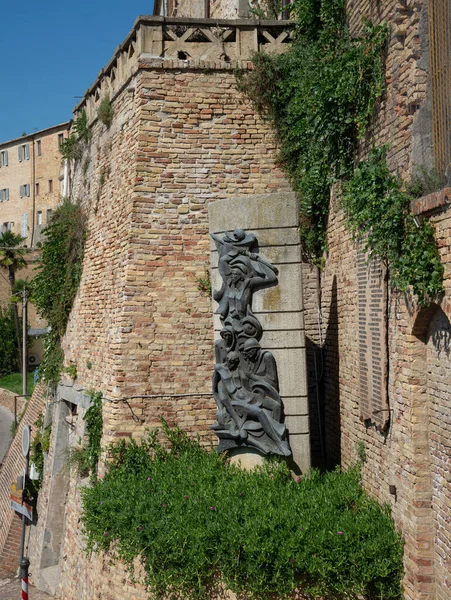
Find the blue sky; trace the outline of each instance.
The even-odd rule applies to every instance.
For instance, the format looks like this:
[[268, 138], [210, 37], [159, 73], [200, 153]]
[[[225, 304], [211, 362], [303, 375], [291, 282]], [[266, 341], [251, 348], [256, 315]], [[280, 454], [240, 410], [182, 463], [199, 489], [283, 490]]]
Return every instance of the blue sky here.
[[111, 0], [107, 2], [82, 0], [70, 3], [52, 0], [37, 1], [23, 0], [19, 2], [4, 2], [0, 11], [2, 30], [0, 41], [3, 59], [0, 64], [0, 142], [21, 136], [23, 132], [30, 133], [71, 119], [73, 107], [80, 101], [74, 96], [82, 96], [95, 79], [100, 70], [112, 56], [117, 45], [123, 41], [138, 15], [151, 15], [153, 11], [153, 0], [144, 1], [136, 0]]

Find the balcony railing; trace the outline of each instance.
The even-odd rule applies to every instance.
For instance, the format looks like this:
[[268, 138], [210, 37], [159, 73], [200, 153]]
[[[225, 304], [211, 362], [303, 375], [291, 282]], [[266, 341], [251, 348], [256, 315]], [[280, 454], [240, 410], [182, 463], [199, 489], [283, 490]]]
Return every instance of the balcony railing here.
[[100, 99], [107, 95], [112, 99], [118, 94], [140, 67], [169, 68], [185, 68], [232, 69], [236, 67], [247, 68], [255, 52], [260, 51], [275, 54], [281, 53], [292, 40], [293, 23], [289, 21], [229, 20], [154, 17], [140, 16], [136, 21], [132, 30], [122, 44], [118, 46], [113, 57], [105, 68], [101, 70], [95, 82], [87, 91], [74, 112], [86, 107], [88, 117], [93, 118]]

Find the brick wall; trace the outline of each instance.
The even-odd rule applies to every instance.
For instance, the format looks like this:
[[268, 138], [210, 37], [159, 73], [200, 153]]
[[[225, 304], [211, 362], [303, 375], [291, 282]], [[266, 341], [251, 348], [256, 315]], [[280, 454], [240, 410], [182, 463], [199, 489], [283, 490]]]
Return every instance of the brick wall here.
[[25, 459], [22, 454], [22, 431], [25, 424], [30, 425], [32, 429], [32, 440], [34, 436], [34, 424], [38, 417], [45, 407], [45, 389], [44, 385], [38, 385], [20, 423], [16, 434], [3, 461], [0, 473], [0, 565], [9, 568], [13, 565], [15, 560], [16, 568], [19, 562], [19, 548], [17, 544], [18, 519], [10, 505], [10, 496], [11, 486], [22, 473], [25, 466]]
[[[64, 343], [67, 360], [76, 361], [80, 385], [101, 390], [106, 398], [104, 408], [105, 442], [126, 435], [141, 436], [145, 425], [153, 425], [160, 414], [209, 440], [208, 425], [215, 409], [208, 395], [213, 360], [210, 300], [198, 292], [196, 278], [203, 275], [208, 259], [206, 204], [217, 198], [282, 190], [288, 186], [274, 162], [275, 148], [268, 130], [236, 93], [231, 70], [214, 62], [188, 66], [182, 62], [152, 63], [145, 59], [114, 99], [115, 118], [110, 130], [95, 120], [89, 162], [76, 171], [74, 196], [82, 199], [87, 212], [90, 231], [81, 285]], [[394, 521], [405, 537], [406, 600], [449, 598], [450, 506], [449, 474], [448, 371], [449, 308], [446, 297], [440, 305], [419, 311], [410, 297], [394, 293], [389, 294], [387, 382], [391, 425], [385, 433], [362, 423], [360, 407], [357, 248], [349, 236], [340, 206], [332, 198], [328, 232], [328, 252], [322, 273], [307, 264], [304, 268], [306, 323], [310, 352], [310, 398], [312, 431], [324, 431], [325, 457], [318, 440], [314, 448], [317, 462], [352, 464], [356, 458], [356, 444], [362, 441], [368, 458], [363, 468], [363, 484], [374, 497], [391, 505]], [[389, 160], [392, 170], [407, 180], [418, 157], [427, 156], [428, 77], [425, 35], [426, 4], [418, 0], [349, 2], [351, 28], [358, 31], [361, 15], [392, 24], [387, 54], [387, 93], [381, 104], [367, 145], [362, 142], [361, 157], [373, 141], [390, 143]], [[76, 478], [69, 485], [60, 597], [142, 598], [142, 590], [131, 587], [121, 565], [111, 568], [106, 557], [85, 558], [79, 528], [80, 501]], [[447, 203], [436, 204], [430, 199], [422, 202], [432, 216], [446, 270], [446, 289], [449, 294], [449, 217]], [[130, 408], [120, 400], [131, 395]], [[174, 394], [200, 394], [174, 398]]]
[[[449, 211], [446, 193], [432, 195], [419, 203], [417, 212], [428, 211], [436, 228], [440, 250], [445, 266], [445, 300], [426, 311], [419, 311], [412, 299], [401, 294], [390, 293], [387, 327], [388, 341], [387, 385], [390, 410], [390, 427], [385, 433], [363, 423], [360, 414], [358, 281], [357, 276], [357, 248], [347, 232], [344, 217], [338, 205], [332, 199], [328, 230], [328, 250], [319, 288], [315, 269], [305, 267], [304, 273], [307, 334], [313, 349], [321, 345], [317, 315], [322, 316], [322, 355], [324, 360], [321, 401], [325, 424], [326, 459], [329, 464], [340, 462], [346, 466], [356, 461], [356, 444], [363, 442], [367, 457], [363, 470], [363, 483], [367, 490], [380, 501], [390, 503], [395, 523], [405, 536], [405, 594], [407, 599], [449, 598], [450, 578], [449, 554], [451, 529], [449, 514], [449, 386], [446, 373], [449, 367], [448, 336], [450, 311], [446, 308], [449, 291]], [[387, 55], [387, 93], [377, 113], [367, 144], [362, 143], [361, 158], [373, 142], [390, 144], [388, 156], [390, 168], [408, 180], [416, 163], [431, 167], [430, 136], [430, 109], [427, 94], [428, 72], [427, 36], [427, 2], [369, 1], [349, 2], [350, 26], [357, 32], [362, 15], [376, 22], [389, 22], [391, 26]], [[316, 391], [313, 378], [309, 390]]]

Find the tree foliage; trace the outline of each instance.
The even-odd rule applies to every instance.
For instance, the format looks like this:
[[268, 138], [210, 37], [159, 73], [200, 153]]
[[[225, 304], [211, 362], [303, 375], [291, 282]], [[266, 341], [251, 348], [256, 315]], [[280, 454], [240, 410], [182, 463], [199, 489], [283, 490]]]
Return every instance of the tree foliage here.
[[6, 307], [0, 306], [0, 377], [1, 377], [20, 370], [20, 366], [18, 361], [17, 346], [17, 336], [13, 305]]

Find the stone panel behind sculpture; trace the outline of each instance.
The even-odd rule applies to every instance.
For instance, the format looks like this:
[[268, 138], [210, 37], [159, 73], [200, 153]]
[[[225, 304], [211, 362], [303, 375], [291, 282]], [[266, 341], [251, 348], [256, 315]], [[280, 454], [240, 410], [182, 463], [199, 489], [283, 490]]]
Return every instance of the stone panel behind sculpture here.
[[216, 362], [213, 379], [213, 393], [217, 406], [217, 422], [212, 426], [220, 440], [219, 450], [247, 446], [256, 449], [265, 454], [277, 454], [289, 457], [291, 453], [286, 436], [286, 428], [282, 421], [282, 401], [280, 397], [276, 362], [272, 353], [262, 349], [259, 343], [263, 332], [259, 321], [252, 311], [252, 299], [255, 291], [277, 285], [278, 269], [256, 251], [257, 241], [256, 235], [237, 228], [234, 232], [225, 232], [221, 237], [211, 233], [218, 252], [218, 266], [222, 281], [221, 288], [214, 291], [213, 296], [218, 303], [217, 311], [222, 325], [221, 338], [215, 345]]

